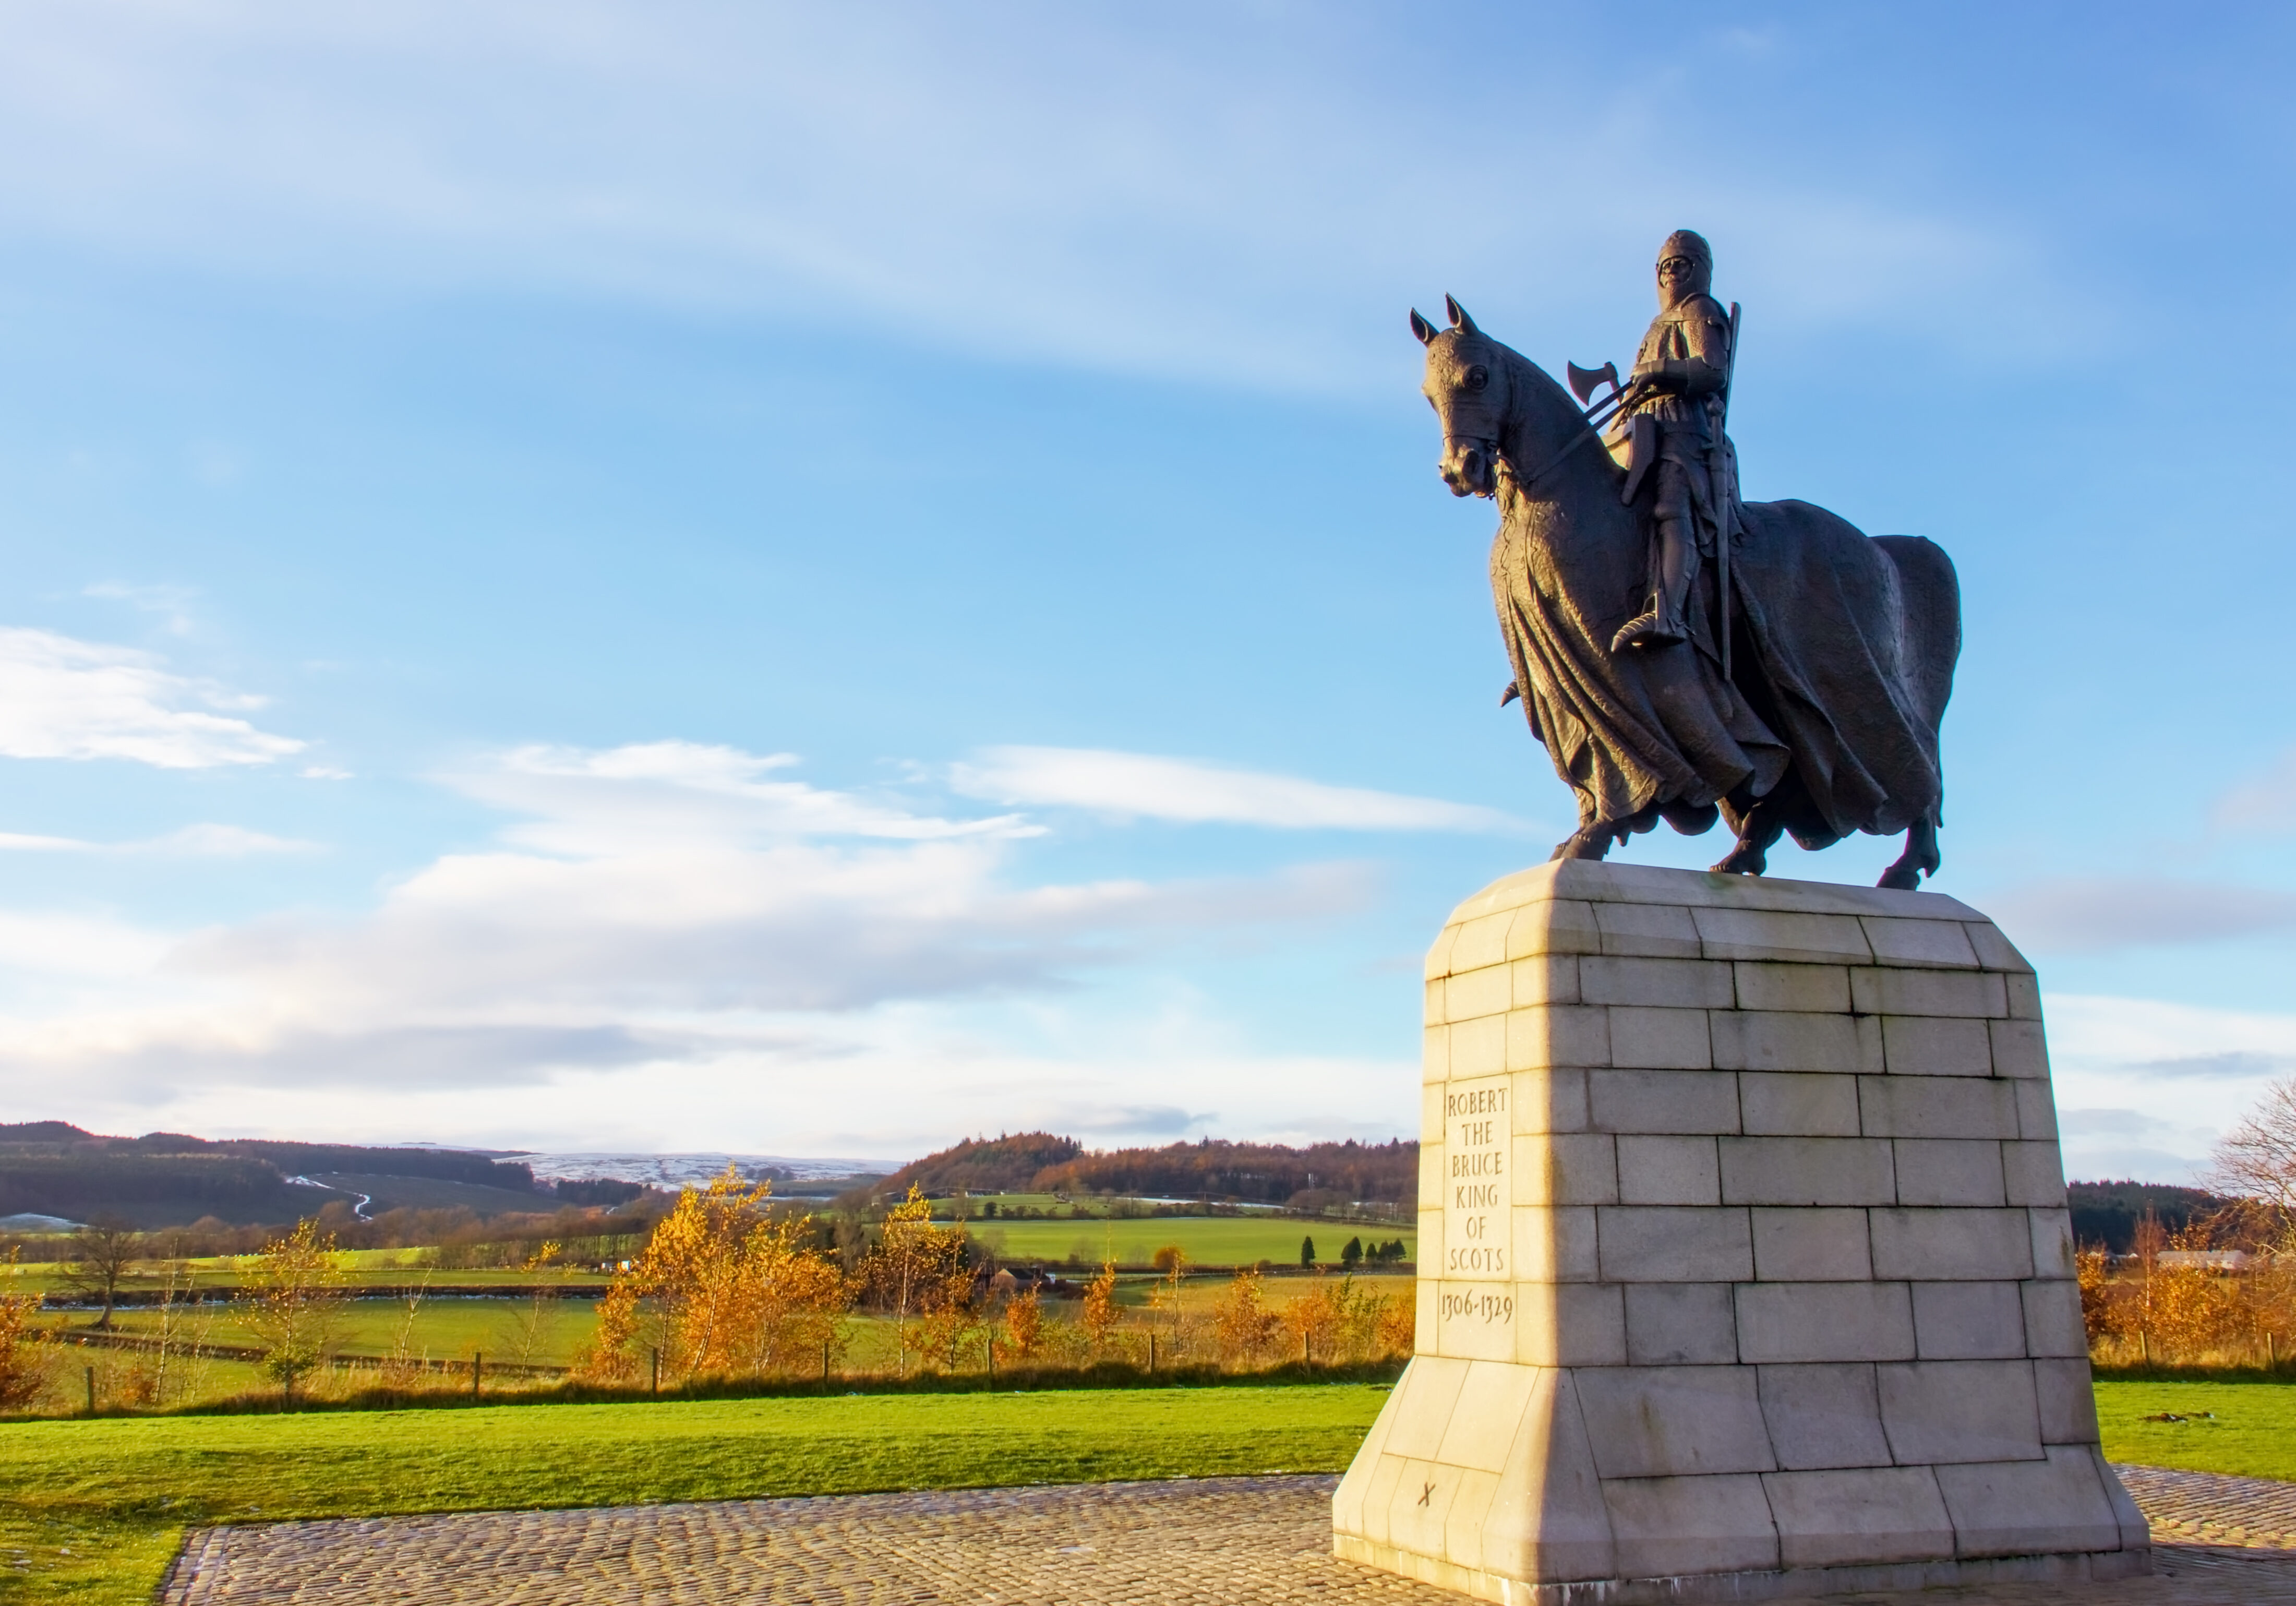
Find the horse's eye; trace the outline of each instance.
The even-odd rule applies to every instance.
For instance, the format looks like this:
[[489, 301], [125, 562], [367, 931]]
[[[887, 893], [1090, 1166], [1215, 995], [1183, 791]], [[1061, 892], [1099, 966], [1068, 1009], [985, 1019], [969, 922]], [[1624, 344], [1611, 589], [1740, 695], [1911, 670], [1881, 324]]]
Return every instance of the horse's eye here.
[[1464, 377], [1464, 388], [1470, 391], [1480, 392], [1486, 388], [1488, 379], [1488, 370], [1482, 365], [1474, 365], [1468, 368]]

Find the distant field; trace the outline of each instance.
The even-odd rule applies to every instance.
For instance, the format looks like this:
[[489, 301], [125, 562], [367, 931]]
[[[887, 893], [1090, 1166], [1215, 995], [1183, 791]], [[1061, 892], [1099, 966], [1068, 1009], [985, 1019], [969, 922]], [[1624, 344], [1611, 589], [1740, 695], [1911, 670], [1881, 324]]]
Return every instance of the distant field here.
[[[414, 1287], [427, 1283], [439, 1287], [500, 1287], [507, 1289], [577, 1283], [592, 1287], [603, 1286], [609, 1274], [585, 1268], [552, 1268], [537, 1274], [513, 1269], [438, 1269], [424, 1266], [422, 1259], [434, 1251], [411, 1249], [342, 1251], [344, 1283], [351, 1287]], [[176, 1283], [177, 1291], [224, 1288], [237, 1285], [244, 1274], [236, 1257], [209, 1257], [188, 1260], [189, 1281], [179, 1271]], [[0, 1286], [0, 1291], [65, 1293], [65, 1267], [53, 1263], [26, 1263], [17, 1267], [15, 1276]], [[120, 1291], [128, 1293], [154, 1293], [167, 1285], [167, 1275], [152, 1263], [144, 1263], [120, 1282]]]
[[1345, 1469], [1387, 1394], [1383, 1386], [1321, 1386], [504, 1407], [399, 1413], [34, 1422], [0, 1428], [0, 1554], [19, 1563], [0, 1572], [0, 1602], [11, 1606], [139, 1606], [149, 1601], [185, 1526], [217, 1521], [553, 1507]]
[[[339, 1327], [340, 1353], [357, 1356], [379, 1356], [392, 1353], [405, 1333], [411, 1356], [436, 1360], [465, 1360], [476, 1350], [496, 1360], [564, 1365], [595, 1328], [595, 1303], [587, 1299], [546, 1300], [538, 1308], [531, 1299], [425, 1299], [409, 1326], [406, 1304], [398, 1300], [364, 1299], [346, 1302]], [[204, 1322], [199, 1310], [177, 1314], [173, 1331], [176, 1340], [226, 1346], [251, 1345], [257, 1341], [226, 1307]], [[157, 1339], [160, 1332], [160, 1314], [152, 1307], [130, 1307], [115, 1313], [113, 1327], [123, 1334]], [[87, 1312], [69, 1312], [49, 1321], [70, 1332], [89, 1325]]]
[[1341, 1248], [1350, 1237], [1361, 1236], [1365, 1245], [1400, 1239], [1410, 1258], [1415, 1247], [1415, 1232], [1406, 1225], [1381, 1225], [1253, 1216], [1241, 1217], [1027, 1221], [976, 1218], [968, 1224], [974, 1237], [1008, 1260], [1067, 1262], [1073, 1257], [1080, 1266], [1096, 1266], [1108, 1258], [1121, 1265], [1145, 1265], [1161, 1245], [1178, 1244], [1192, 1263], [1219, 1265], [1250, 1264], [1265, 1258], [1278, 1265], [1297, 1266], [1303, 1236], [1314, 1238], [1318, 1259], [1336, 1264]]

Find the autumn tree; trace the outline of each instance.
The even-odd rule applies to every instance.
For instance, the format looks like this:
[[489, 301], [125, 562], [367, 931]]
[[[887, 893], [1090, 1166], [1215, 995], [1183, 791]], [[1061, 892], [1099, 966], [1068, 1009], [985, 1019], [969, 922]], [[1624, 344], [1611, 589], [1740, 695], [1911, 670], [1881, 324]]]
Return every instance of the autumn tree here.
[[1087, 1287], [1078, 1320], [1095, 1352], [1105, 1348], [1121, 1317], [1121, 1310], [1115, 1299], [1116, 1277], [1113, 1264], [1104, 1264], [1100, 1273]]
[[[0, 1410], [15, 1410], [29, 1405], [45, 1390], [58, 1364], [53, 1344], [31, 1323], [44, 1299], [40, 1293], [0, 1295]], [[7, 1258], [8, 1276], [12, 1283], [20, 1250], [12, 1250]]]
[[1213, 1335], [1224, 1359], [1233, 1364], [1253, 1364], [1263, 1358], [1280, 1325], [1280, 1317], [1266, 1309], [1262, 1280], [1258, 1271], [1239, 1271], [1214, 1309]]
[[1294, 1298], [1282, 1311], [1282, 1323], [1292, 1337], [1292, 1348], [1304, 1359], [1334, 1361], [1344, 1327], [1353, 1312], [1352, 1282], [1344, 1279], [1337, 1284], [1320, 1275], [1308, 1292]]
[[1040, 1291], [1033, 1286], [1024, 1294], [1016, 1296], [1008, 1302], [1004, 1314], [1004, 1339], [997, 1348], [1010, 1358], [1023, 1361], [1032, 1360], [1045, 1343], [1045, 1322]]
[[339, 1331], [345, 1299], [335, 1238], [320, 1233], [316, 1220], [307, 1218], [284, 1238], [275, 1241], [259, 1252], [241, 1258], [243, 1291], [237, 1301], [239, 1323], [256, 1338], [263, 1352], [263, 1366], [291, 1398], [297, 1380], [322, 1364]]
[[2286, 1217], [2296, 1214], [2296, 1076], [2273, 1082], [2255, 1107], [2218, 1143], [2203, 1180], [2218, 1192], [2265, 1201]]
[[782, 1372], [835, 1345], [839, 1319], [849, 1303], [849, 1282], [834, 1258], [814, 1248], [815, 1228], [810, 1216], [775, 1217], [768, 1210], [770, 1183], [749, 1186], [731, 1166], [704, 1189], [685, 1188], [627, 1271], [617, 1273], [599, 1307], [596, 1332], [575, 1362], [577, 1375], [605, 1382], [636, 1379], [650, 1338], [660, 1352], [664, 1370], [673, 1376]]
[[921, 1318], [938, 1316], [922, 1337], [936, 1348], [953, 1345], [960, 1324], [952, 1305], [970, 1310], [972, 1279], [965, 1262], [965, 1235], [961, 1229], [939, 1227], [932, 1222], [931, 1204], [913, 1183], [906, 1200], [888, 1211], [876, 1245], [863, 1261], [857, 1273], [873, 1302], [894, 1314], [901, 1369], [911, 1348], [910, 1326]]

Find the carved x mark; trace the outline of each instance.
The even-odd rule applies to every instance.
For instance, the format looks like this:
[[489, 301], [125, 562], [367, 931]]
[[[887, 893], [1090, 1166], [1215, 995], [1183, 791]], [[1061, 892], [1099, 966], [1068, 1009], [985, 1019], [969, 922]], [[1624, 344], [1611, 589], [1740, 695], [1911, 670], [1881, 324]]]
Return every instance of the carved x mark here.
[[1435, 1483], [1431, 1480], [1425, 1482], [1423, 1492], [1416, 1504], [1421, 1506], [1425, 1506], [1429, 1504], [1430, 1498], [1436, 1487]]

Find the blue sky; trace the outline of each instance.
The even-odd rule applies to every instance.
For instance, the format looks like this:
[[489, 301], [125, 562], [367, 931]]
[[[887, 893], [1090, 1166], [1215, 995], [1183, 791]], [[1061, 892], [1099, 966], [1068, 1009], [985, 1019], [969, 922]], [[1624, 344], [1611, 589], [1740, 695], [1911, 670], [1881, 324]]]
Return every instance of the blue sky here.
[[[2296, 1053], [2296, 711], [2290, 707], [2288, 409], [2292, 25], [2276, 8], [1691, 6], [997, 6], [73, 4], [10, 7], [0, 45], [0, 1113], [119, 1129], [903, 1157], [976, 1130], [1049, 1126], [1103, 1143], [1199, 1135], [1388, 1137], [1414, 1122], [1417, 957], [1460, 897], [1545, 853], [1571, 825], [1568, 796], [1513, 715], [1484, 572], [1492, 509], [1445, 493], [1404, 310], [1457, 293], [1486, 329], [1549, 367], [1627, 357], [1651, 312], [1650, 258], [1669, 229], [1700, 227], [1747, 325], [1733, 420], [1750, 496], [1818, 501], [1867, 530], [1931, 536], [1960, 566], [1969, 638], [1947, 728], [1946, 889], [1994, 914], [2043, 968], [2072, 1171], [2178, 1177]], [[1811, 879], [1870, 881], [1896, 846], [1868, 840], [1774, 866]], [[1659, 834], [1627, 857], [1703, 865], [1727, 844]]]

